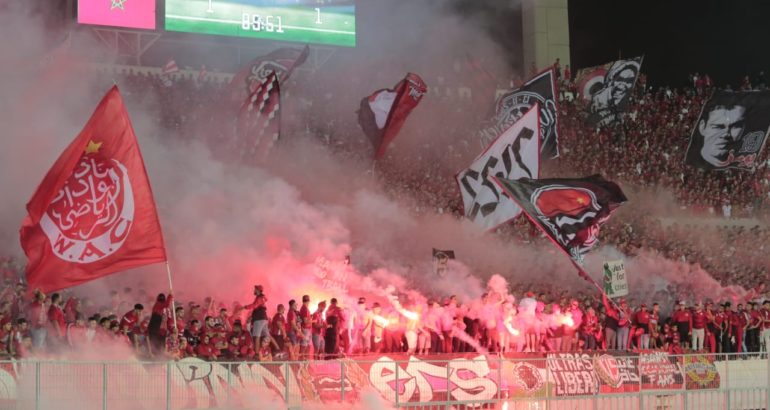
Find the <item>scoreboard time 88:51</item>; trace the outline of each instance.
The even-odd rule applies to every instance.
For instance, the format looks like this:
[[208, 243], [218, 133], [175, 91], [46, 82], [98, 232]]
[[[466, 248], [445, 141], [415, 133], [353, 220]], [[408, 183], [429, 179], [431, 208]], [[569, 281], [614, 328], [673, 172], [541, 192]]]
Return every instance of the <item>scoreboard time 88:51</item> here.
[[165, 0], [165, 30], [172, 31], [267, 39], [354, 47], [356, 43], [356, 0]]

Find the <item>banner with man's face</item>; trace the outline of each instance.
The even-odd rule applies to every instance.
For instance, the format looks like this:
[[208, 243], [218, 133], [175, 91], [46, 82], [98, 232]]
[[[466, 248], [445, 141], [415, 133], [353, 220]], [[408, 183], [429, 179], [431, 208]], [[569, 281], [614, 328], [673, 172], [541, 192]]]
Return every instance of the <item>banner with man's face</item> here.
[[576, 81], [581, 98], [586, 102], [589, 114], [587, 120], [592, 124], [598, 126], [605, 126], [610, 125], [620, 120], [627, 107], [630, 96], [639, 74], [643, 58], [642, 56], [631, 59], [614, 61], [598, 66], [581, 69], [577, 74]]
[[698, 120], [693, 129], [685, 160], [686, 164], [703, 169], [722, 170], [730, 168], [753, 169], [756, 165], [770, 130], [770, 91], [750, 91], [738, 92], [716, 91], [705, 104]]

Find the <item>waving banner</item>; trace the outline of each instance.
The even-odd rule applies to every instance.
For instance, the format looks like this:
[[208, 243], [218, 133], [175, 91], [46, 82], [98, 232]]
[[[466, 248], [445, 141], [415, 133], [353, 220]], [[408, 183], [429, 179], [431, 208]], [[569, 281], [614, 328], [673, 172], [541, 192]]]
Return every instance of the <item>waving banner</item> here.
[[309, 55], [309, 45], [301, 49], [291, 48], [280, 48], [266, 55], [257, 57], [241, 68], [231, 81], [227, 92], [232, 101], [240, 106], [248, 96], [252, 95], [259, 86], [265, 82], [271, 73], [275, 73], [279, 82], [282, 83], [286, 82], [295, 68], [303, 64], [307, 59]]
[[703, 107], [698, 121], [693, 130], [686, 154], [686, 164], [696, 167], [711, 170], [724, 170], [729, 168], [754, 169], [765, 144], [770, 127], [770, 91], [756, 91], [738, 92], [716, 91]]
[[539, 117], [540, 113], [539, 105], [535, 103], [534, 108], [530, 110], [503, 133], [466, 169], [457, 174], [456, 178], [462, 195], [464, 211], [466, 217], [485, 229], [492, 229], [520, 215], [521, 208], [502, 192], [499, 186], [492, 181], [491, 176], [512, 179], [517, 179], [522, 177], [535, 179], [539, 178], [540, 158]]
[[406, 77], [391, 89], [384, 89], [376, 91], [369, 96], [362, 99], [358, 113], [359, 124], [375, 148], [374, 158], [378, 159], [382, 157], [390, 143], [398, 134], [410, 113], [416, 107], [427, 92], [427, 86], [419, 76], [409, 72]]
[[234, 151], [240, 154], [244, 163], [253, 163], [266, 158], [271, 148], [280, 136], [280, 115], [281, 101], [279, 81], [277, 74], [273, 72], [267, 76], [265, 80], [258, 84], [255, 90], [241, 108], [237, 120], [235, 143], [237, 147]]
[[520, 87], [502, 96], [497, 102], [494, 123], [480, 131], [480, 139], [483, 147], [487, 146], [514, 123], [520, 119], [537, 104], [540, 111], [539, 121], [540, 133], [540, 156], [545, 159], [558, 157], [558, 114], [556, 98], [556, 79], [553, 68], [549, 68], [528, 81]]
[[620, 120], [627, 106], [641, 68], [643, 57], [639, 56], [633, 59], [613, 61], [599, 66], [581, 69], [577, 74], [575, 81], [578, 85], [578, 91], [587, 104], [589, 112], [588, 121], [595, 126], [607, 126]]
[[116, 272], [166, 260], [165, 248], [149, 182], [134, 131], [117, 87], [113, 87], [105, 96], [82, 131], [60, 156], [49, 171], [27, 205], [28, 214], [23, 223], [20, 233], [22, 247], [29, 259], [26, 271], [29, 287], [47, 292], [77, 285]]
[[576, 261], [582, 260], [583, 256], [597, 244], [600, 227], [607, 221], [613, 211], [627, 200], [619, 186], [613, 182], [604, 180], [599, 174], [577, 179], [547, 179], [535, 180], [524, 178], [515, 180], [493, 177], [499, 186], [519, 205], [534, 224], [549, 237], [551, 241]]

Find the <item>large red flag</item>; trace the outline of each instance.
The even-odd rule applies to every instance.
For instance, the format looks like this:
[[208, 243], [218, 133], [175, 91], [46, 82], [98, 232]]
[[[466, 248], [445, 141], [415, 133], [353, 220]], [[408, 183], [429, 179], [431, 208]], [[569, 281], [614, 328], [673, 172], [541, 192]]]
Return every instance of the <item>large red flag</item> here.
[[165, 249], [151, 189], [134, 131], [117, 87], [113, 87], [104, 97], [81, 132], [65, 150], [50, 169], [27, 205], [28, 214], [20, 230], [21, 244], [29, 260], [26, 273], [30, 289], [38, 288], [45, 292], [66, 288], [99, 278], [115, 272], [166, 260]]

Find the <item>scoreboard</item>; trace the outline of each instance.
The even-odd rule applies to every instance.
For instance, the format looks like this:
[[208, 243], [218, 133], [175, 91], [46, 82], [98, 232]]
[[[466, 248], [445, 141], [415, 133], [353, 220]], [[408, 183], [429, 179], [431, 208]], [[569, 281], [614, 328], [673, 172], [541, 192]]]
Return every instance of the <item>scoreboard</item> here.
[[356, 43], [356, 27], [355, 0], [165, 0], [165, 30], [171, 31], [267, 39], [285, 41], [354, 47]]

